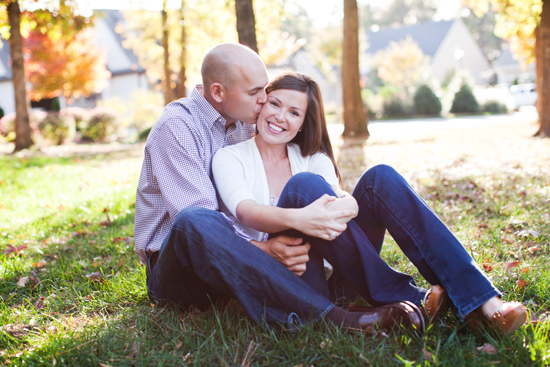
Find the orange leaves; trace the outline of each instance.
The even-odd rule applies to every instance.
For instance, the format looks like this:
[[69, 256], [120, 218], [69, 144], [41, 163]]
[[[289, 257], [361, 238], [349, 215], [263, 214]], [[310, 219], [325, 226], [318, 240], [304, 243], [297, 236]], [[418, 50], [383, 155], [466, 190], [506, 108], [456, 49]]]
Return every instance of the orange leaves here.
[[519, 288], [524, 288], [530, 283], [526, 281], [525, 280], [521, 278], [519, 279], [518, 279], [516, 283]]
[[518, 266], [520, 262], [521, 261], [512, 261], [514, 262], [510, 262], [506, 263], [506, 271], [508, 275], [508, 276], [512, 276], [512, 274], [511, 269]]
[[486, 258], [483, 262], [482, 264], [485, 271], [488, 272], [492, 271], [493, 268], [492, 267], [490, 263], [489, 264], [490, 260], [489, 258]]
[[123, 241], [127, 244], [131, 244], [133, 240], [133, 237], [117, 237], [113, 238], [113, 240], [114, 243], [118, 243], [122, 241]]

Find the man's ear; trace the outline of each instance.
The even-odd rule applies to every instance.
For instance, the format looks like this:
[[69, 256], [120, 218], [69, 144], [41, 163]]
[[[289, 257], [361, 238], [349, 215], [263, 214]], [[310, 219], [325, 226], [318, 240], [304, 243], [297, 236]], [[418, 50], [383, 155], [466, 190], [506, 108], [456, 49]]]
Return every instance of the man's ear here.
[[221, 83], [212, 83], [210, 87], [210, 93], [212, 98], [215, 102], [220, 103], [224, 100], [225, 94], [225, 89]]

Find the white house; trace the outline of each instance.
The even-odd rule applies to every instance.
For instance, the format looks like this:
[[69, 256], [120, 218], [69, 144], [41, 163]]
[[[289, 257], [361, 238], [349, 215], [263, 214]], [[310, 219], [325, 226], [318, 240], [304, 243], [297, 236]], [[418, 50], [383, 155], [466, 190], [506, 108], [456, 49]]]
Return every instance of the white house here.
[[506, 43], [504, 48], [498, 58], [493, 63], [493, 67], [499, 84], [504, 84], [508, 86], [519, 83], [531, 83], [536, 81], [536, 65], [534, 62], [523, 66], [518, 56], [511, 51], [509, 44]]
[[[103, 10], [96, 12], [96, 20], [94, 25], [98, 35], [98, 45], [107, 49], [106, 65], [107, 70], [111, 72], [111, 77], [107, 82], [106, 87], [99, 93], [86, 98], [81, 98], [72, 102], [71, 106], [89, 107], [95, 107], [97, 100], [118, 97], [123, 101], [129, 102], [133, 92], [139, 89], [148, 89], [148, 82], [143, 68], [139, 64], [137, 58], [132, 51], [122, 46], [122, 36], [115, 31], [118, 24], [124, 22], [122, 14], [116, 10]], [[3, 40], [3, 46], [0, 50], [0, 105], [3, 109], [5, 114], [15, 112], [15, 104], [11, 71], [9, 46], [7, 42]]]
[[367, 32], [367, 40], [369, 47], [366, 51], [367, 59], [372, 58], [379, 51], [386, 49], [392, 41], [396, 42], [406, 39], [408, 35], [416, 42], [424, 54], [430, 57], [430, 64], [433, 75], [441, 84], [454, 69], [467, 69], [479, 84], [484, 82], [486, 73], [490, 68], [488, 60], [461, 19], [447, 21], [430, 22], [396, 28], [390, 28]]

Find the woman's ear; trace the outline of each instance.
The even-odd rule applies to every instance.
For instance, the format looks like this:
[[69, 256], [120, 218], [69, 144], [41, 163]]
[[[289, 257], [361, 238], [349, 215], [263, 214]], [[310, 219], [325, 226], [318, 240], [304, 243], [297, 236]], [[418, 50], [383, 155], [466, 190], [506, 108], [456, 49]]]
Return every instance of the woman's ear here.
[[210, 87], [210, 93], [212, 98], [215, 102], [220, 103], [223, 101], [224, 97], [225, 90], [222, 84], [220, 83], [212, 83]]

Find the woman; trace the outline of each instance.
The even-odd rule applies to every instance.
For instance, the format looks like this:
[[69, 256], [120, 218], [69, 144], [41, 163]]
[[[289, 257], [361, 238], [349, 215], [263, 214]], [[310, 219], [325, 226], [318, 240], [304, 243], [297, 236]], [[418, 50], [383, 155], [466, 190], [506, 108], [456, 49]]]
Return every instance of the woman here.
[[[508, 333], [518, 329], [527, 319], [526, 308], [519, 303], [501, 301], [499, 292], [483, 274], [460, 243], [400, 175], [390, 167], [378, 166], [366, 171], [351, 196], [339, 187], [340, 177], [328, 135], [321, 96], [317, 84], [308, 76], [287, 72], [276, 77], [267, 87], [268, 99], [257, 120], [257, 135], [249, 141], [219, 150], [214, 158], [212, 167], [223, 210], [241, 224], [254, 239], [265, 242], [271, 233], [285, 232], [297, 236], [304, 236], [311, 245], [308, 262], [301, 267], [289, 268], [320, 293], [329, 297], [335, 293], [348, 295], [350, 287], [375, 306], [406, 300], [419, 307], [426, 306], [424, 314], [432, 319], [448, 307], [450, 298], [459, 317], [469, 320], [476, 327], [486, 322], [495, 329]], [[412, 278], [389, 267], [379, 256], [387, 229], [400, 247], [422, 274], [434, 286], [429, 292], [417, 287]], [[318, 225], [318, 215], [331, 211], [338, 213], [335, 220], [323, 226]], [[322, 266], [323, 257], [334, 266], [333, 281], [327, 283]]]

